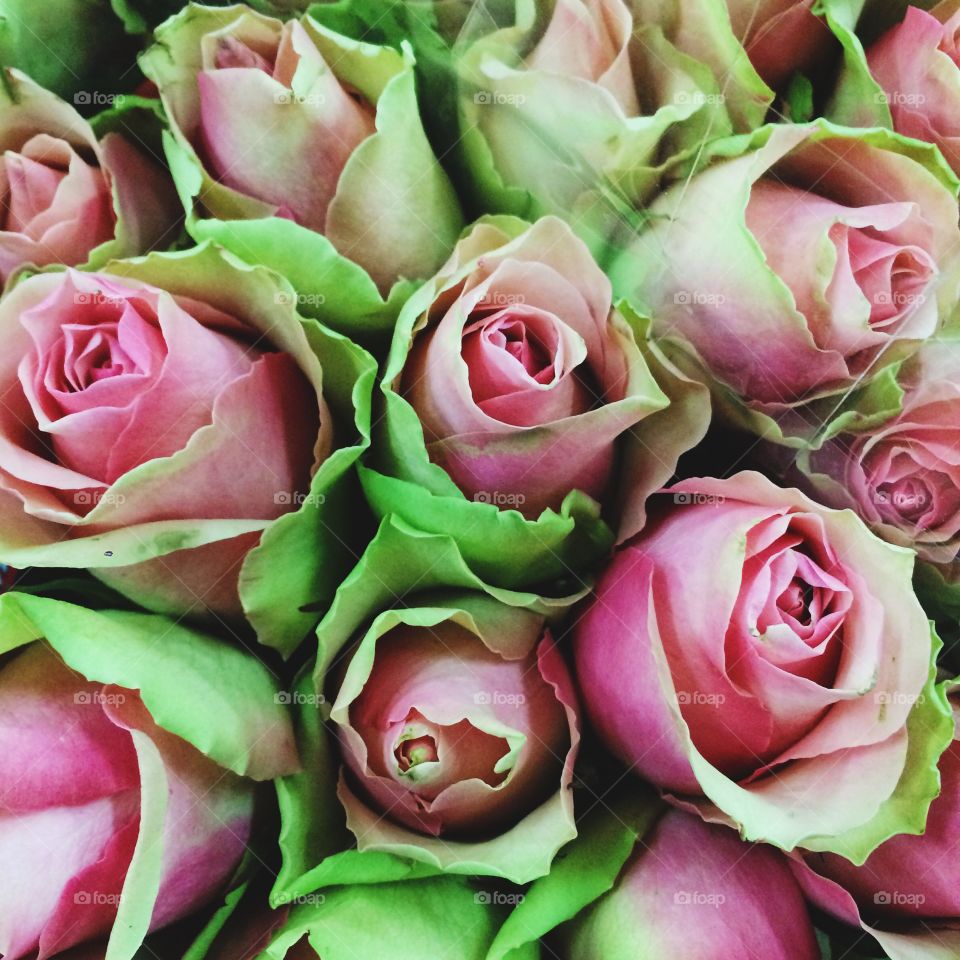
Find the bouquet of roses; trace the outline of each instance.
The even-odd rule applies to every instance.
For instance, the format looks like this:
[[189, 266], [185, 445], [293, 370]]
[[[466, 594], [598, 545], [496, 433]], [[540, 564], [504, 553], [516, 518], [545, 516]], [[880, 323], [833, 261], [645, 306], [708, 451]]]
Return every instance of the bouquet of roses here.
[[894, 0], [250, 0], [245, 4], [167, 0], [0, 1], [0, 960], [868, 960], [960, 960], [960, 3]]

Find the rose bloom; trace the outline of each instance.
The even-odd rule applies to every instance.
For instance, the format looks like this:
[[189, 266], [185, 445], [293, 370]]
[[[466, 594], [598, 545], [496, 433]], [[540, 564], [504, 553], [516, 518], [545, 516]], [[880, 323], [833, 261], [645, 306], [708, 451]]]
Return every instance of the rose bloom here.
[[807, 437], [834, 415], [838, 395], [867, 384], [882, 368], [912, 353], [956, 304], [956, 283], [951, 279], [960, 244], [953, 193], [930, 171], [882, 134], [841, 136], [819, 124], [768, 127], [758, 138], [762, 145], [735, 158], [712, 163], [703, 172], [665, 192], [651, 207], [650, 225], [612, 266], [613, 287], [653, 319], [655, 333], [677, 339], [710, 372], [720, 407], [743, 425], [774, 435], [771, 417], [785, 435]]
[[695, 960], [741, 957], [763, 957], [772, 960], [815, 960], [819, 957], [813, 927], [801, 893], [782, 854], [764, 845], [747, 846], [731, 830], [707, 824], [679, 810], [668, 811], [639, 842], [613, 887], [550, 938], [561, 960], [601, 959], [606, 960], [642, 960], [671, 957]]
[[[585, 708], [603, 741], [636, 771], [709, 820], [738, 826], [746, 840], [763, 839], [788, 850], [800, 843], [815, 849], [834, 848], [835, 838], [870, 823], [904, 777], [911, 737], [906, 722], [927, 681], [932, 651], [929, 623], [911, 588], [912, 554], [875, 538], [851, 512], [829, 510], [752, 472], [725, 479], [692, 479], [676, 485], [652, 511], [646, 530], [615, 555], [574, 633], [576, 667]], [[933, 772], [912, 767], [902, 786]]]
[[[956, 850], [960, 837], [960, 744], [956, 739], [940, 759], [941, 790], [932, 804], [923, 836], [897, 835], [878, 847], [860, 867], [833, 854], [805, 854], [793, 863], [795, 872], [813, 904], [850, 924], [861, 925], [876, 937], [892, 960], [934, 960], [960, 955], [960, 890], [957, 883]], [[954, 703], [955, 721], [960, 718]]]
[[[195, 166], [200, 179], [199, 212], [223, 220], [281, 217], [325, 236], [339, 253], [361, 265], [385, 293], [398, 278], [428, 276], [446, 256], [461, 226], [454, 192], [435, 159], [420, 123], [409, 58], [390, 48], [370, 46], [336, 35], [306, 16], [284, 22], [237, 4], [223, 9], [191, 5], [158, 28], [155, 45], [141, 58], [145, 73], [157, 84], [180, 155], [179, 166]], [[245, 255], [241, 242], [235, 252]]]
[[960, 341], [944, 337], [929, 341], [902, 369], [899, 381], [904, 390], [902, 410], [886, 423], [861, 433], [843, 434], [797, 460], [818, 498], [840, 507], [854, 508], [884, 539], [914, 548], [923, 559], [945, 565], [954, 562], [960, 549], [960, 374]]
[[111, 132], [98, 141], [89, 125], [73, 108], [16, 70], [5, 69], [0, 102], [0, 283], [5, 283], [19, 267], [61, 263], [73, 265], [144, 253], [151, 247], [173, 237], [179, 216], [173, 191], [162, 170], [121, 135]]
[[829, 50], [833, 37], [824, 20], [812, 12], [813, 0], [727, 0], [726, 4], [735, 36], [739, 39], [758, 74], [770, 88], [778, 88], [796, 72], [807, 73], [816, 68], [825, 50]]
[[[0, 305], [0, 328], [5, 346], [0, 376], [5, 402], [0, 419], [0, 532], [5, 557], [24, 556], [26, 564], [92, 566], [99, 577], [149, 608], [161, 611], [211, 610], [227, 617], [241, 614], [238, 581], [241, 565], [270, 521], [297, 508], [315, 470], [332, 448], [332, 423], [322, 396], [320, 368], [291, 306], [271, 306], [267, 317], [262, 302], [243, 304], [248, 316], [230, 315], [214, 305], [130, 278], [68, 271], [35, 276], [22, 282]], [[224, 286], [244, 280], [220, 255], [210, 251], [155, 261], [183, 274], [182, 284], [190, 290], [195, 269]], [[279, 352], [268, 337], [279, 339], [297, 353]], [[68, 541], [84, 538], [71, 555]]]
[[442, 865], [457, 872], [490, 873], [524, 883], [546, 872], [555, 850], [575, 835], [569, 789], [579, 736], [574, 693], [567, 669], [541, 617], [477, 594], [464, 596], [463, 606], [475, 617], [471, 627], [453, 610], [414, 610], [381, 615], [350, 656], [330, 710], [345, 764], [338, 791], [360, 850], [389, 850]]
[[913, 6], [907, 8], [903, 21], [892, 28], [871, 46], [867, 53], [870, 71], [884, 92], [895, 130], [904, 135], [936, 144], [955, 171], [960, 172], [960, 121], [958, 115], [960, 94], [960, 10], [951, 11], [955, 5], [941, 4], [930, 13]]
[[618, 438], [648, 415], [667, 407], [667, 398], [654, 381], [626, 323], [611, 306], [610, 284], [583, 244], [561, 220], [547, 216], [513, 239], [493, 224], [479, 224], [459, 245], [436, 283], [437, 295], [417, 323], [397, 388], [420, 417], [430, 459], [443, 468], [468, 499], [482, 499], [492, 490], [508, 496], [525, 517], [536, 518], [547, 508], [557, 509], [571, 490], [578, 489], [599, 500], [607, 493], [616, 461]]
[[705, 68], [679, 52], [656, 24], [661, 12], [633, 11], [627, 0], [556, 0], [543, 24], [519, 6], [516, 24], [457, 47], [463, 153], [488, 207], [533, 219], [545, 213], [554, 213], [577, 225], [579, 235], [594, 234], [600, 244], [619, 225], [608, 194], [626, 203], [640, 203], [657, 187], [664, 161], [698, 142], [709, 131], [713, 137], [733, 132], [717, 82]]
[[[166, 926], [199, 908], [222, 890], [243, 855], [250, 832], [254, 797], [253, 783], [221, 768], [185, 741], [156, 725], [135, 691], [89, 682], [73, 671], [45, 644], [36, 642], [0, 665], [0, 746], [4, 759], [4, 775], [0, 784], [0, 853], [5, 867], [0, 880], [0, 951], [6, 960], [50, 955], [110, 932], [141, 828], [141, 810], [165, 799], [162, 869], [149, 929]], [[151, 795], [152, 783], [142, 779], [137, 756], [145, 750], [156, 754], [166, 780], [162, 799]]]

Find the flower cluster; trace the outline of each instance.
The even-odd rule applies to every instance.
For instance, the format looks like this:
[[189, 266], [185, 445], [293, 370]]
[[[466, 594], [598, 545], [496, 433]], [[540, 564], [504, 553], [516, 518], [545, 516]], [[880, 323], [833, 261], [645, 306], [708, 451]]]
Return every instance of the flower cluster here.
[[815, 0], [252, 0], [238, 4], [173, 0], [0, 0], [0, 959], [5, 960], [425, 960], [516, 960], [960, 958], [960, 6]]

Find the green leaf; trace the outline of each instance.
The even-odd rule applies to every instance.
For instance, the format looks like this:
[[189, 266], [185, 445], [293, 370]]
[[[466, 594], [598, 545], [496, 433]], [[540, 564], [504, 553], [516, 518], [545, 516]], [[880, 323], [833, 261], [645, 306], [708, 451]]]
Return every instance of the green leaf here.
[[562, 923], [571, 919], [587, 906], [612, 888], [622, 868], [631, 854], [638, 839], [642, 838], [664, 808], [651, 789], [630, 784], [607, 799], [598, 800], [591, 812], [579, 826], [578, 837], [559, 853], [550, 874], [535, 881], [503, 925], [489, 951], [486, 960], [521, 960], [526, 949]]

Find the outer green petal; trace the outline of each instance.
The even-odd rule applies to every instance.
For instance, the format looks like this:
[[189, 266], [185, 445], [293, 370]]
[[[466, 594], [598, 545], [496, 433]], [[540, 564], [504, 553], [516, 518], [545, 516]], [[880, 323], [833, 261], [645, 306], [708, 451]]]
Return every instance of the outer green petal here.
[[[259, 960], [283, 960], [290, 948], [305, 935], [321, 960], [420, 960], [483, 960], [498, 927], [502, 911], [490, 905], [491, 894], [478, 892], [464, 882], [453, 878], [438, 877], [415, 882], [368, 886], [347, 886], [334, 888], [293, 909], [286, 923]], [[531, 960], [539, 954], [534, 949], [524, 954], [524, 960]]]
[[258, 780], [272, 779], [297, 769], [298, 761], [289, 717], [278, 696], [277, 685], [266, 666], [241, 650], [157, 615], [119, 611], [96, 612], [58, 600], [13, 592], [0, 596], [0, 651], [5, 652], [44, 637], [70, 667], [90, 680], [140, 691], [144, 703], [158, 725], [186, 740], [225, 769]]
[[600, 803], [580, 827], [579, 836], [561, 853], [549, 875], [536, 880], [500, 930], [487, 956], [487, 960], [520, 960], [526, 949], [563, 922], [571, 919], [585, 907], [611, 889], [637, 842], [652, 824], [662, 808], [650, 790], [632, 788], [619, 791], [611, 798]]

